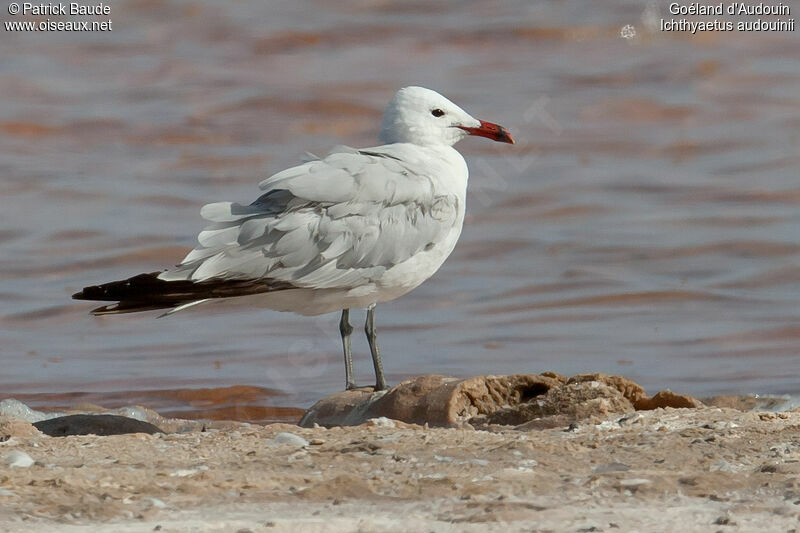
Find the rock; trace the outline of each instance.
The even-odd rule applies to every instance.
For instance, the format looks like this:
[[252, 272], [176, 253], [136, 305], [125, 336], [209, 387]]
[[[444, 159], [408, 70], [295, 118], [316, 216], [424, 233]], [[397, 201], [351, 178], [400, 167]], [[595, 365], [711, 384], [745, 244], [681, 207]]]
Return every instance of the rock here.
[[312, 427], [316, 423], [322, 426], [358, 425], [370, 419], [383, 417], [408, 423], [455, 427], [462, 425], [477, 415], [487, 415], [503, 408], [531, 400], [562, 384], [561, 380], [555, 377], [536, 375], [484, 376], [460, 380], [456, 378], [438, 375], [428, 375], [405, 381], [385, 392], [375, 393], [370, 389], [357, 389], [335, 394], [318, 402], [308, 410], [299, 423], [302, 427]]
[[556, 372], [548, 371], [549, 372], [544, 372], [540, 374], [542, 376], [551, 378], [555, 379], [561, 383], [562, 384], [566, 384], [568, 380], [568, 378], [567, 377], [557, 373]]
[[0, 416], [0, 442], [4, 442], [13, 437], [24, 438], [30, 438], [43, 435], [39, 430], [30, 423], [21, 419], [9, 416]]
[[679, 395], [668, 390], [664, 390], [659, 392], [651, 398], [645, 397], [633, 402], [636, 410], [653, 410], [659, 408], [664, 408], [668, 407], [675, 408], [697, 408], [705, 406], [700, 401], [688, 395]]
[[622, 376], [616, 375], [611, 375], [600, 373], [595, 373], [591, 374], [579, 374], [569, 379], [567, 383], [577, 383], [591, 381], [596, 381], [617, 389], [622, 395], [632, 403], [646, 397], [646, 393], [642, 387], [636, 383]]
[[33, 425], [42, 432], [53, 437], [62, 436], [94, 434], [102, 436], [135, 433], [153, 434], [162, 432], [159, 428], [147, 422], [116, 415], [68, 415], [38, 422]]
[[703, 407], [702, 403], [692, 397], [663, 391], [649, 399], [642, 387], [625, 377], [599, 373], [578, 375], [568, 379], [556, 373], [484, 376], [465, 379], [436, 375], [428, 375], [405, 381], [389, 390], [375, 393], [371, 387], [345, 391], [319, 401], [306, 412], [298, 425], [311, 428], [316, 424], [327, 427], [359, 425], [366, 422], [373, 426], [386, 424], [390, 420], [411, 424], [452, 427], [470, 426], [500, 431], [502, 425], [524, 430], [564, 427], [592, 417], [604, 419], [610, 415], [632, 413], [636, 410], [649, 410], [661, 407]]
[[8, 398], [0, 401], [0, 416], [7, 416], [27, 421], [31, 423], [39, 422], [48, 418], [48, 414], [38, 411], [32, 409], [23, 403], [13, 398]]
[[616, 413], [622, 414], [635, 411], [632, 403], [616, 388], [599, 381], [572, 381], [562, 387], [554, 388], [541, 398], [512, 408], [498, 411], [486, 418], [489, 424], [500, 424], [513, 425], [522, 430], [539, 429], [547, 426], [547, 418], [554, 416], [560, 426], [566, 426], [572, 423], [592, 417], [607, 418], [609, 414]]
[[385, 417], [409, 423], [428, 424], [440, 426], [455, 424], [455, 420], [451, 420], [449, 416], [449, 401], [460, 381], [456, 378], [437, 375], [428, 375], [402, 382], [374, 401], [370, 406], [368, 419], [372, 418]]
[[764, 396], [740, 395], [742, 396], [717, 396], [706, 398], [700, 400], [705, 406], [736, 409], [742, 411], [767, 410], [784, 410], [789, 402], [787, 398]]
[[528, 375], [521, 374], [509, 376], [489, 376], [473, 378], [462, 381], [457, 391], [458, 395], [452, 398], [451, 414], [456, 416], [460, 420], [466, 421], [478, 415], [489, 415], [507, 407], [528, 403], [562, 387], [562, 382], [557, 378], [539, 375]]
[[16, 467], [23, 468], [27, 468], [33, 465], [36, 462], [26, 453], [18, 450], [14, 450], [4, 457], [4, 463], [6, 464], [11, 468]]
[[[547, 416], [542, 418], [534, 419], [519, 425], [514, 428], [522, 431], [543, 430], [564, 427], [568, 427], [575, 423], [575, 417], [571, 415], [557, 414], [558, 415]], [[485, 428], [476, 421], [475, 426], [481, 429], [488, 429], [488, 426]]]
[[325, 427], [358, 425], [373, 417], [364, 415], [374, 401], [385, 393], [383, 392], [375, 393], [372, 388], [359, 388], [336, 393], [317, 402], [306, 412], [297, 424], [302, 427], [314, 427], [314, 423]]
[[281, 432], [276, 435], [272, 440], [274, 444], [279, 445], [287, 445], [295, 447], [304, 447], [309, 446], [310, 443], [305, 439], [299, 436], [292, 433], [285, 432]]
[[[164, 432], [169, 433], [196, 431], [204, 427], [217, 429], [226, 428], [239, 423], [225, 420], [186, 420], [174, 418], [166, 418], [148, 408], [141, 406], [129, 406], [108, 410], [94, 404], [82, 403], [70, 408], [65, 412], [44, 412], [33, 410], [20, 401], [11, 398], [0, 401], [0, 425], [4, 417], [35, 423], [76, 414], [87, 415], [103, 414], [108, 415], [115, 415], [150, 423]], [[4, 434], [0, 432], [0, 442]]]

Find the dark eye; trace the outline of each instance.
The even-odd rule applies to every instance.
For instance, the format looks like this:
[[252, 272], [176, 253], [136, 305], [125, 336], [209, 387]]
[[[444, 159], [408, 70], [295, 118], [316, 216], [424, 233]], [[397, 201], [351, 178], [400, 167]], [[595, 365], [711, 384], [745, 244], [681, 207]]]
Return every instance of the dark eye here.
[[431, 113], [434, 117], [441, 117], [446, 113], [442, 110], [437, 108], [432, 110]]

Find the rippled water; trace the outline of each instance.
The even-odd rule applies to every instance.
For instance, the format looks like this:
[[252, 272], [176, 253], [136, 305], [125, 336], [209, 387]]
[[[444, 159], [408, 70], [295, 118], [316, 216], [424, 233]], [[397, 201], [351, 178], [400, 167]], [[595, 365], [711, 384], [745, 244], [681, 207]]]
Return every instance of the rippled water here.
[[[626, 374], [651, 390], [665, 387], [701, 395], [723, 393], [800, 393], [800, 155], [800, 46], [796, 33], [668, 34], [651, 30], [655, 3], [615, 1], [378, 3], [202, 2], [132, 0], [112, 4], [113, 33], [0, 33], [0, 189], [2, 226], [0, 230], [0, 391], [2, 395], [89, 392], [96, 396], [40, 396], [40, 403], [124, 398], [172, 409], [179, 389], [258, 385], [273, 405], [305, 406], [321, 395], [341, 389], [344, 381], [336, 317], [306, 318], [260, 310], [215, 314], [200, 310], [157, 320], [156, 313], [98, 318], [87, 316], [91, 305], [68, 296], [83, 286], [162, 268], [177, 262], [194, 243], [201, 205], [216, 200], [253, 200], [259, 180], [298, 161], [305, 151], [324, 153], [334, 145], [374, 146], [381, 109], [396, 88], [414, 83], [436, 88], [479, 117], [508, 126], [519, 143], [513, 147], [472, 138], [458, 145], [471, 167], [470, 203], [462, 242], [439, 273], [415, 292], [377, 309], [384, 361], [391, 383], [420, 373], [469, 374], [556, 371], [567, 374], [598, 371]], [[373, 379], [366, 342], [355, 340], [359, 382]], [[635, 39], [619, 38], [626, 23], [636, 27]]]

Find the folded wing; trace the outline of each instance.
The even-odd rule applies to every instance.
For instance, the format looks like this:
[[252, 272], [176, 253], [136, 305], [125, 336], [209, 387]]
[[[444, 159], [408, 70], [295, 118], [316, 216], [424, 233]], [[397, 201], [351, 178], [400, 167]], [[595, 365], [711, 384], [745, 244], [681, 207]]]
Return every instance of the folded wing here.
[[201, 213], [211, 224], [200, 233], [198, 246], [174, 269], [161, 273], [158, 277], [165, 281], [258, 281], [300, 288], [353, 288], [378, 280], [386, 270], [430, 248], [445, 237], [457, 220], [458, 200], [454, 195], [437, 195], [433, 181], [421, 166], [397, 156], [387, 146], [361, 151], [347, 149], [275, 174], [259, 185], [265, 193], [249, 206], [226, 202], [205, 205]]

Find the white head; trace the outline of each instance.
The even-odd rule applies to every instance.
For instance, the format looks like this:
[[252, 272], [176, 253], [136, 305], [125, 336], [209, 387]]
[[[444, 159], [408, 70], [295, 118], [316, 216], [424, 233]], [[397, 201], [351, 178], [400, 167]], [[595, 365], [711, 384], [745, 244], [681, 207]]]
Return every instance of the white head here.
[[380, 137], [381, 143], [411, 143], [421, 145], [442, 145], [451, 146], [468, 135], [483, 136], [499, 142], [514, 143], [513, 139], [506, 129], [495, 124], [475, 119], [459, 107], [443, 96], [429, 89], [411, 86], [401, 89], [397, 92], [387, 106], [384, 112]]

